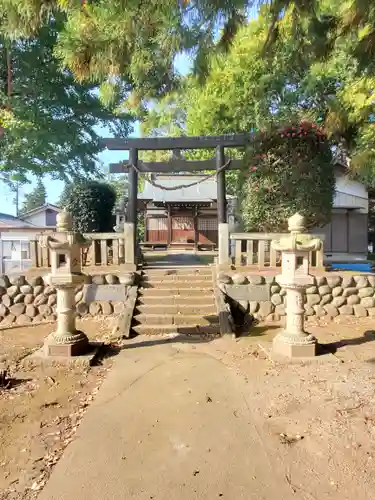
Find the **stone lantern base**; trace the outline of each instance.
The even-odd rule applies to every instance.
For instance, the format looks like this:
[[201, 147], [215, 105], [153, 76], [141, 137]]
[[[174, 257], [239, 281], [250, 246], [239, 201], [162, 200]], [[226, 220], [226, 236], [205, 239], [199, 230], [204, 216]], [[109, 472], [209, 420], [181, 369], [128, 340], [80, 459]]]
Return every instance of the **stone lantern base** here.
[[46, 338], [43, 349], [45, 356], [52, 357], [70, 357], [81, 356], [86, 354], [90, 351], [91, 347], [87, 337], [84, 333], [80, 331], [76, 331], [75, 335], [71, 335], [70, 341], [65, 340], [60, 343], [53, 333]]
[[273, 341], [273, 352], [277, 355], [284, 356], [290, 358], [306, 358], [313, 357], [317, 355], [317, 340], [311, 335], [307, 335], [297, 341], [290, 336], [286, 333], [281, 333], [276, 336]]

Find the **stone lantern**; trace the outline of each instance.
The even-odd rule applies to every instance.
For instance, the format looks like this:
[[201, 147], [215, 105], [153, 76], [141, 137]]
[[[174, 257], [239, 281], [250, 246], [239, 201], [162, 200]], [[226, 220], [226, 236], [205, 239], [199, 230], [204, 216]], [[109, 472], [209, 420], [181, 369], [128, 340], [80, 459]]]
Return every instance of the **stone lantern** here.
[[286, 290], [286, 328], [274, 338], [273, 349], [274, 353], [292, 357], [307, 357], [316, 355], [316, 338], [304, 331], [304, 297], [306, 288], [314, 283], [314, 277], [309, 274], [309, 256], [310, 252], [321, 249], [321, 239], [305, 233], [305, 222], [304, 217], [297, 213], [288, 220], [288, 228], [291, 234], [272, 242], [272, 247], [282, 253], [282, 272], [275, 280]]
[[50, 285], [54, 286], [57, 291], [57, 330], [46, 339], [44, 349], [47, 356], [75, 356], [87, 353], [89, 344], [88, 339], [84, 333], [76, 330], [75, 297], [75, 288], [85, 282], [85, 276], [81, 271], [81, 249], [91, 244], [83, 238], [82, 234], [72, 230], [72, 215], [64, 211], [57, 215], [57, 232], [53, 234], [43, 234], [39, 240], [41, 246], [49, 249], [51, 257], [51, 272], [47, 279]]

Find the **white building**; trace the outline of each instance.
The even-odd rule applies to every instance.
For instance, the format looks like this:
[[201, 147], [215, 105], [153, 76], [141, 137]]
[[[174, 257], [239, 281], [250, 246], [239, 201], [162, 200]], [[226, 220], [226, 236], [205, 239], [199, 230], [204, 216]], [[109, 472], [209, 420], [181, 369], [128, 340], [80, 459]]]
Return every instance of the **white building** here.
[[324, 248], [325, 259], [328, 261], [351, 261], [367, 259], [368, 247], [368, 193], [366, 187], [358, 181], [350, 179], [347, 173], [347, 169], [341, 165], [337, 165], [335, 169], [336, 187], [336, 191], [333, 206], [331, 222], [326, 226], [317, 230], [317, 232], [325, 235]]
[[59, 207], [51, 204], [47, 204], [43, 206], [23, 214], [19, 218], [8, 214], [0, 213], [0, 273], [5, 274], [22, 271], [31, 266], [30, 253], [30, 247], [29, 242], [36, 239], [38, 234], [47, 231], [53, 231], [56, 226], [56, 215], [61, 211]]

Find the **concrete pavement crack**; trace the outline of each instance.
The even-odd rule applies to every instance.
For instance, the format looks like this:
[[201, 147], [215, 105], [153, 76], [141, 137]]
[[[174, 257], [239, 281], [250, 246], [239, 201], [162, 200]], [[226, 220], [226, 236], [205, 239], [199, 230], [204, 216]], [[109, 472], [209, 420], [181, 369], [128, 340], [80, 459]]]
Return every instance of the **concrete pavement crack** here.
[[145, 372], [136, 378], [127, 386], [122, 390], [110, 398], [106, 400], [100, 402], [97, 407], [100, 407], [113, 401], [125, 393], [138, 382], [144, 378], [147, 375], [156, 369], [162, 366], [175, 357], [178, 353], [175, 353], [166, 360], [163, 361], [153, 366]]

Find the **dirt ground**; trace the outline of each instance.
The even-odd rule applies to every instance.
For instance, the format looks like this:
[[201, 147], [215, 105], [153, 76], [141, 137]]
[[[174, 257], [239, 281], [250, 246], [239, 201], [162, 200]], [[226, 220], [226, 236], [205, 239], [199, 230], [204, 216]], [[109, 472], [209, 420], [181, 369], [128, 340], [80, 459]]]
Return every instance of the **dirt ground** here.
[[[0, 331], [0, 364], [9, 366], [10, 379], [10, 388], [0, 390], [0, 500], [17, 500], [34, 498], [48, 476], [52, 467], [58, 460], [64, 448], [71, 440], [89, 404], [93, 399], [112, 361], [109, 357], [99, 360], [99, 364], [90, 368], [55, 366], [24, 367], [22, 361], [29, 354], [38, 348], [53, 328], [52, 323], [39, 326], [16, 328]], [[110, 326], [99, 319], [78, 321], [78, 327], [85, 331], [90, 338], [107, 342], [111, 331]]]
[[[294, 364], [281, 363], [270, 360], [263, 349], [272, 339], [279, 329], [279, 325], [260, 325], [252, 328], [250, 334], [235, 340], [228, 338], [199, 343], [175, 344], [178, 348], [196, 350], [218, 359], [241, 380], [245, 380], [248, 391], [244, 396], [251, 406], [251, 411], [265, 447], [269, 450], [275, 468], [282, 471], [293, 498], [312, 500], [375, 500], [375, 337], [373, 320], [338, 317], [336, 322], [327, 324], [322, 320], [309, 321], [306, 328], [315, 334], [331, 353], [317, 361]], [[38, 346], [51, 330], [51, 324], [37, 327], [18, 328], [1, 332], [0, 358], [9, 362], [15, 382], [12, 388], [0, 392], [0, 480], [0, 500], [31, 500], [43, 486], [66, 445], [74, 438], [74, 434], [88, 406], [95, 396], [114, 358], [105, 358], [100, 365], [88, 370], [52, 367], [38, 368], [25, 372], [20, 370], [22, 358]], [[85, 320], [79, 326], [92, 338], [109, 341], [111, 326], [100, 320]], [[144, 342], [143, 338], [131, 342]]]
[[228, 344], [218, 340], [213, 353], [214, 344], [199, 346], [202, 350], [213, 354], [245, 380], [249, 388], [248, 399], [259, 426], [259, 435], [265, 436], [264, 445], [273, 455], [275, 469], [282, 470], [286, 481], [296, 498], [310, 500], [362, 500], [375, 499], [375, 326], [373, 320], [342, 317], [328, 324], [323, 320], [312, 320], [307, 323], [307, 330], [316, 336], [332, 354], [320, 357], [314, 361], [296, 364], [271, 361], [264, 348], [281, 327], [273, 325], [260, 325], [252, 328], [252, 335], [239, 338], [234, 348], [228, 348]]

